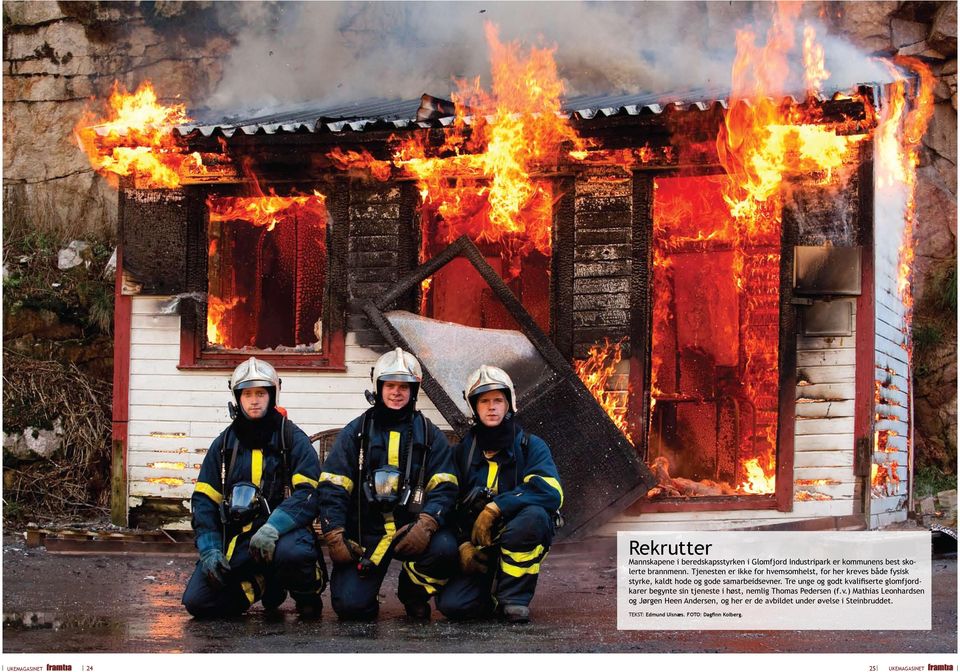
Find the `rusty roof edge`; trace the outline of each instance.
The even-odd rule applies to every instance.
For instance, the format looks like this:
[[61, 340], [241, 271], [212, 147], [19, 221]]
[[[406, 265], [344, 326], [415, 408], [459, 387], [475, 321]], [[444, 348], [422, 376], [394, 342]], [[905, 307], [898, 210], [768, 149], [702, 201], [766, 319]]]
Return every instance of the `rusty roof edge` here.
[[[450, 127], [456, 119], [454, 115], [425, 117], [421, 114], [401, 117], [388, 113], [377, 116], [362, 116], [346, 118], [331, 118], [320, 110], [313, 114], [300, 110], [290, 119], [278, 118], [258, 123], [254, 120], [241, 120], [231, 123], [207, 124], [186, 124], [175, 127], [174, 133], [182, 137], [194, 137], [198, 134], [206, 138], [219, 134], [229, 138], [238, 132], [242, 135], [289, 133], [330, 133], [337, 134], [360, 133], [370, 130], [409, 130]], [[643, 98], [639, 95], [632, 96], [624, 95], [620, 104], [578, 107], [575, 103], [578, 99], [571, 99], [572, 105], [566, 105], [558, 114], [577, 121], [586, 122], [613, 117], [659, 115], [668, 112], [708, 113], [716, 109], [725, 110], [731, 107], [731, 97], [709, 97], [697, 100], [676, 100], [668, 102], [625, 102], [633, 98]], [[801, 98], [791, 95], [763, 98], [780, 106], [793, 106], [825, 103], [848, 99], [858, 94], [865, 97], [871, 105], [878, 107], [882, 97], [882, 85], [877, 83], [862, 83], [848, 89], [838, 90], [828, 94], [811, 95]], [[436, 111], [445, 111], [450, 108], [443, 106], [449, 101], [434, 98]], [[735, 99], [734, 104], [757, 105], [757, 99]], [[474, 118], [472, 114], [463, 118], [465, 124], [472, 125]], [[397, 105], [408, 105], [410, 101], [397, 101]], [[586, 101], [599, 100], [598, 97], [585, 97]], [[607, 96], [603, 101], [618, 102]]]

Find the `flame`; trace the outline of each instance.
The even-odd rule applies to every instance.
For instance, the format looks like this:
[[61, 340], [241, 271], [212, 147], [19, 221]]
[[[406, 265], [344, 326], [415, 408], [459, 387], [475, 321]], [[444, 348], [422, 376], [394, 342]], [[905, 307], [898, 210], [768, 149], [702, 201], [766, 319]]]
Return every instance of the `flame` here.
[[795, 485], [800, 486], [834, 485], [839, 485], [841, 482], [835, 479], [795, 479]]
[[[888, 64], [889, 71], [898, 79], [890, 87], [890, 98], [881, 116], [876, 133], [876, 183], [879, 190], [902, 194], [904, 226], [898, 253], [898, 295], [906, 307], [903, 331], [909, 333], [914, 300], [912, 294], [912, 271], [915, 254], [914, 228], [916, 217], [915, 195], [917, 182], [916, 171], [920, 158], [920, 143], [933, 112], [933, 92], [936, 82], [929, 67], [918, 59], [897, 56], [894, 63], [918, 74], [920, 81], [919, 90], [913, 100], [914, 108], [908, 112], [906, 85], [903, 74], [892, 64]], [[912, 343], [907, 343], [908, 354], [912, 355]]]
[[745, 478], [740, 485], [739, 490], [748, 494], [763, 494], [775, 492], [775, 476], [766, 474], [774, 471], [775, 465], [768, 462], [765, 466], [761, 466], [759, 458], [753, 458], [746, 461], [743, 466], [746, 473]]
[[881, 463], [872, 463], [871, 482], [871, 496], [875, 498], [890, 496], [895, 496], [899, 494], [901, 480], [897, 472], [899, 465], [897, 460]]
[[184, 479], [172, 477], [149, 477], [144, 480], [151, 483], [156, 483], [166, 485], [173, 487], [181, 486], [185, 483]]
[[336, 148], [327, 155], [338, 169], [350, 172], [358, 172], [362, 175], [369, 173], [376, 180], [384, 182], [390, 179], [392, 172], [392, 167], [390, 161], [378, 161], [366, 150], [356, 151], [350, 150], [346, 151]]
[[152, 468], [165, 469], [182, 470], [186, 468], [186, 463], [182, 462], [165, 462], [162, 461], [158, 462], [149, 463], [145, 466]]
[[230, 301], [224, 302], [218, 297], [212, 294], [208, 294], [207, 315], [207, 342], [211, 344], [222, 344], [225, 339], [221, 326], [226, 315], [237, 306], [240, 301], [240, 297], [233, 297]]
[[807, 94], [814, 94], [822, 90], [822, 83], [831, 76], [825, 65], [825, 56], [823, 47], [816, 42], [816, 30], [809, 24], [804, 27], [803, 58], [804, 72]]
[[270, 232], [282, 218], [298, 216], [302, 210], [325, 221], [326, 217], [325, 196], [316, 191], [311, 195], [278, 196], [272, 187], [269, 191], [269, 195], [264, 195], [256, 185], [259, 195], [244, 197], [208, 197], [207, 205], [211, 222], [243, 221], [255, 226], [265, 226]]
[[86, 152], [93, 168], [116, 184], [116, 176], [133, 175], [137, 186], [143, 188], [173, 188], [179, 186], [182, 176], [188, 174], [203, 174], [207, 172], [199, 153], [187, 153], [183, 142], [173, 136], [172, 131], [175, 126], [190, 122], [183, 104], [161, 105], [151, 83], [145, 80], [132, 95], [115, 81], [108, 103], [108, 110], [103, 118], [90, 111], [85, 112], [73, 130], [79, 146]]
[[[565, 117], [560, 115], [562, 87], [553, 57], [554, 49], [533, 49], [524, 57], [517, 43], [501, 43], [496, 26], [487, 22], [485, 32], [491, 55], [492, 87], [488, 94], [478, 82], [459, 82], [459, 91], [452, 96], [455, 106], [455, 116], [440, 147], [431, 145], [429, 133], [393, 142], [393, 166], [416, 179], [422, 202], [422, 220], [437, 230], [424, 236], [423, 258], [429, 256], [428, 244], [446, 245], [465, 233], [478, 243], [490, 242], [499, 244], [508, 279], [520, 274], [519, 260], [534, 250], [550, 255], [554, 194], [548, 182], [536, 178], [535, 173], [552, 171], [573, 152], [584, 152], [584, 144]], [[366, 152], [333, 152], [327, 156], [341, 169], [366, 168], [375, 177], [389, 169]]]
[[427, 308], [428, 298], [433, 279], [432, 277], [424, 279], [421, 283], [421, 299], [420, 314], [423, 315], [427, 314]]
[[795, 492], [794, 501], [829, 501], [833, 499], [832, 497], [824, 493], [799, 490]]
[[[790, 69], [784, 57], [793, 44], [793, 9], [781, 2], [764, 48], [755, 47], [755, 36], [750, 31], [739, 31], [737, 37], [737, 54], [733, 70], [733, 84], [729, 107], [717, 139], [717, 148], [721, 162], [731, 179], [725, 197], [735, 218], [747, 220], [764, 230], [780, 223], [769, 211], [769, 201], [779, 190], [785, 174], [823, 172], [823, 181], [829, 181], [834, 171], [844, 165], [851, 151], [863, 137], [837, 135], [837, 128], [822, 124], [817, 106], [782, 107], [770, 98], [788, 78]], [[816, 91], [827, 74], [822, 65], [822, 48], [817, 47], [812, 29], [805, 33], [810, 44], [805, 43], [805, 78]]]
[[622, 357], [622, 346], [626, 338], [612, 344], [607, 338], [602, 345], [596, 344], [590, 347], [587, 359], [574, 361], [574, 369], [578, 376], [613, 422], [629, 441], [633, 442], [626, 419], [625, 394], [608, 389]]

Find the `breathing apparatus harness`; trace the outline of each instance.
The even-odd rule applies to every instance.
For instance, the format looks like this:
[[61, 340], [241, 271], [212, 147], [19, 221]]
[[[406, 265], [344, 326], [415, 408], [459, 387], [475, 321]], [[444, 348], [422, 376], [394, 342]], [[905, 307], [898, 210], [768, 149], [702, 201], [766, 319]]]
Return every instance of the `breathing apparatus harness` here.
[[[473, 522], [486, 505], [493, 500], [497, 493], [487, 486], [473, 486], [460, 500], [457, 507], [457, 516], [461, 526], [472, 528]], [[470, 443], [465, 464], [460, 465], [460, 474], [467, 474], [474, 457], [477, 444], [476, 438], [471, 431], [470, 438]], [[529, 434], [523, 432], [520, 443], [520, 450], [525, 466], [528, 460]], [[555, 531], [564, 526], [565, 522], [559, 509], [550, 512]], [[507, 491], [516, 487], [520, 483], [519, 460], [514, 459], [514, 483]], [[514, 443], [516, 436], [516, 427], [514, 433]]]
[[[359, 436], [358, 473], [361, 490], [357, 498], [358, 514], [358, 534], [361, 541], [365, 506], [374, 508], [386, 515], [392, 515], [398, 508], [416, 516], [422, 509], [425, 498], [425, 477], [430, 444], [419, 444], [415, 442], [414, 424], [418, 418], [422, 424], [424, 441], [428, 440], [428, 424], [422, 413], [416, 411], [408, 426], [404, 467], [402, 475], [399, 466], [387, 464], [372, 470], [366, 469], [370, 438], [376, 430], [373, 414], [375, 409], [369, 409], [365, 412]], [[361, 577], [367, 576], [379, 564], [371, 558], [375, 549], [366, 549], [356, 566]], [[421, 445], [421, 463], [416, 484], [411, 487], [411, 475], [415, 449]]]
[[[233, 472], [239, 447], [240, 441], [229, 428], [220, 447], [221, 469], [221, 492], [225, 495], [220, 505], [220, 515], [222, 527], [223, 544], [226, 544], [227, 527], [241, 528], [263, 515], [269, 516], [271, 512], [269, 504], [260, 487], [249, 481], [241, 481], [232, 485], [229, 495], [226, 491], [227, 475]], [[287, 477], [289, 470], [289, 448], [293, 443], [293, 426], [281, 415], [281, 479], [284, 499], [290, 496], [290, 487]], [[231, 441], [229, 466], [227, 466], [226, 455], [228, 441]]]

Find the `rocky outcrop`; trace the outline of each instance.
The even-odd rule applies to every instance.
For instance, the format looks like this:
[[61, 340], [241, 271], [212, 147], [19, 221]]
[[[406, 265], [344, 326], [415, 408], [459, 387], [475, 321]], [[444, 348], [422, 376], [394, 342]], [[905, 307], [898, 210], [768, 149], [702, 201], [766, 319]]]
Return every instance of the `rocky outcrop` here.
[[68, 236], [96, 235], [104, 239], [116, 228], [116, 192], [90, 168], [87, 158], [74, 139], [73, 129], [94, 98], [102, 101], [108, 96], [115, 81], [130, 89], [147, 79], [158, 83], [165, 98], [202, 99], [219, 79], [230, 41], [210, 28], [211, 3], [118, 3], [29, 1], [3, 3], [4, 40], [3, 115], [4, 127], [4, 207], [36, 226]]

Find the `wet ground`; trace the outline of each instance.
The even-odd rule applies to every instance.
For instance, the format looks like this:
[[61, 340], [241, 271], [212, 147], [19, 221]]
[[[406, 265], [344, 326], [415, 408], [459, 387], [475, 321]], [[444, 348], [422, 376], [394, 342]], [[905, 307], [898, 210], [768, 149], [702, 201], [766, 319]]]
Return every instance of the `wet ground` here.
[[381, 618], [374, 624], [339, 623], [328, 607], [318, 622], [300, 622], [289, 599], [282, 609], [283, 620], [267, 620], [257, 604], [247, 616], [228, 622], [196, 622], [180, 607], [181, 592], [195, 564], [190, 558], [158, 556], [67, 556], [25, 547], [22, 536], [3, 536], [3, 653], [75, 652], [79, 653], [234, 652], [576, 652], [921, 653], [957, 652], [957, 556], [933, 558], [933, 617], [930, 631], [780, 631], [758, 632], [699, 631], [677, 632], [616, 630], [616, 579], [614, 539], [556, 545], [545, 564], [532, 610], [534, 623], [516, 626], [490, 622], [454, 625], [435, 613], [430, 625], [409, 623], [395, 594], [398, 563], [382, 588]]

